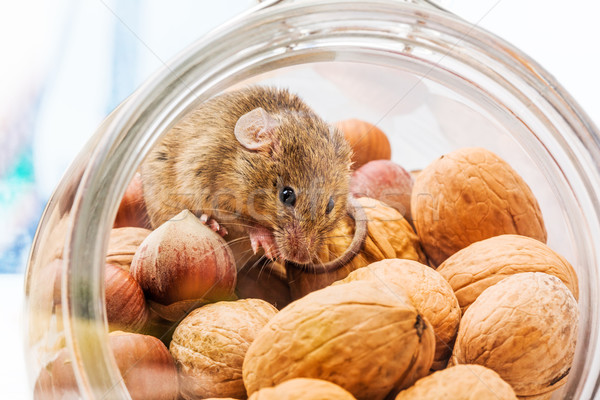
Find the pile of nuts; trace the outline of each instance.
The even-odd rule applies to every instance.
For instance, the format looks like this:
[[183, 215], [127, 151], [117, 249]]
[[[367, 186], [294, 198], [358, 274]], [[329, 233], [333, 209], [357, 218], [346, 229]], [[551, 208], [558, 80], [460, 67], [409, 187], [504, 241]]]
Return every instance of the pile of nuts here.
[[[350, 186], [368, 216], [368, 234], [362, 250], [346, 267], [326, 275], [287, 270], [277, 261], [239, 274], [227, 242], [186, 210], [153, 231], [147, 230], [147, 218], [131, 204], [140, 204], [139, 175], [131, 183], [138, 197], [129, 190], [111, 235], [106, 270], [106, 299], [110, 344], [132, 399], [370, 399], [546, 399], [567, 380], [574, 354], [578, 327], [578, 280], [572, 265], [545, 244], [547, 235], [540, 208], [528, 185], [508, 164], [493, 153], [481, 148], [463, 148], [444, 155], [414, 176], [389, 159], [392, 154], [385, 133], [364, 121], [350, 120], [338, 124], [351, 143], [358, 143], [357, 135], [368, 137], [353, 149], [358, 165]], [[38, 378], [39, 398], [64, 398], [77, 385], [60, 355]], [[352, 240], [353, 222], [350, 218], [341, 222], [323, 254], [338, 254]]]

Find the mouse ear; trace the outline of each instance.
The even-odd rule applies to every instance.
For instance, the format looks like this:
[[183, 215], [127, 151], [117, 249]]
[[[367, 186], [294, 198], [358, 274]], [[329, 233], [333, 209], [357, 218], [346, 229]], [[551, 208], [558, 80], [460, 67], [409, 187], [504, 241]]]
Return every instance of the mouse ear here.
[[273, 139], [273, 135], [274, 129], [278, 127], [279, 123], [263, 109], [259, 107], [241, 116], [236, 123], [234, 131], [236, 139], [245, 147], [250, 150], [259, 150], [272, 147]]

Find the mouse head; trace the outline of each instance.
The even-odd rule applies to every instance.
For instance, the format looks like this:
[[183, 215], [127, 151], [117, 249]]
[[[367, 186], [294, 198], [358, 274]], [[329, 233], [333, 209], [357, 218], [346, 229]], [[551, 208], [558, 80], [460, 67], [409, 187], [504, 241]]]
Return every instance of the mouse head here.
[[253, 200], [252, 209], [258, 217], [252, 218], [271, 231], [279, 256], [284, 259], [303, 264], [313, 261], [328, 235], [347, 211], [347, 199], [349, 191], [351, 148], [341, 132], [329, 125], [309, 110], [288, 110], [275, 113], [257, 108], [240, 117], [235, 127], [235, 137], [247, 152], [249, 162], [261, 171], [255, 183], [250, 176], [244, 177], [261, 194], [248, 196]]

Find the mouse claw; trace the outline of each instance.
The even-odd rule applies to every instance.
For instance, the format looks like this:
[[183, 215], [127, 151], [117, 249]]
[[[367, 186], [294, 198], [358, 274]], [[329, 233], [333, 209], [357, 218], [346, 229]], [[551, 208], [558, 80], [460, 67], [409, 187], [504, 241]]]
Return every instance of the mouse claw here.
[[220, 225], [215, 219], [211, 218], [206, 214], [202, 214], [199, 219], [201, 223], [202, 223], [207, 226], [212, 230], [217, 233], [222, 237], [223, 237], [228, 234], [228, 233], [227, 229], [223, 226]]
[[258, 252], [260, 244], [258, 240], [255, 236], [250, 236], [250, 241], [253, 252], [256, 256], [257, 251]]
[[272, 260], [276, 259], [275, 258], [273, 251], [275, 250], [274, 247], [275, 246], [271, 243], [263, 243], [263, 247], [264, 251], [266, 257]]

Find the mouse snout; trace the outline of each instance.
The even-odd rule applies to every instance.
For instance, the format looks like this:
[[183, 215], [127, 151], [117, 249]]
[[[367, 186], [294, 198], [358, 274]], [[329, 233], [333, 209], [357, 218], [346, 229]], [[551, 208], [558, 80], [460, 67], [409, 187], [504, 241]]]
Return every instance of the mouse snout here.
[[285, 244], [282, 248], [283, 257], [288, 260], [301, 264], [305, 264], [310, 262], [315, 254], [313, 249], [314, 243], [314, 238], [307, 234], [297, 224], [293, 224], [285, 229]]

